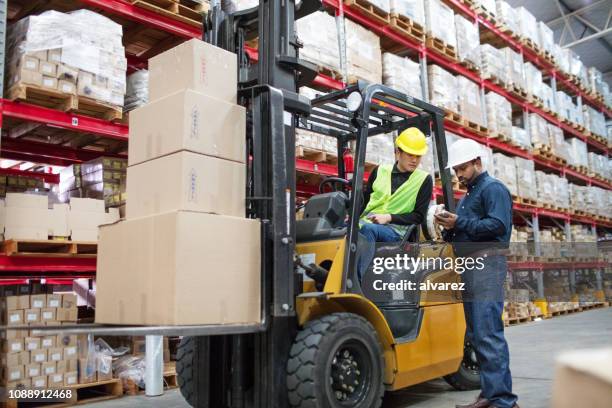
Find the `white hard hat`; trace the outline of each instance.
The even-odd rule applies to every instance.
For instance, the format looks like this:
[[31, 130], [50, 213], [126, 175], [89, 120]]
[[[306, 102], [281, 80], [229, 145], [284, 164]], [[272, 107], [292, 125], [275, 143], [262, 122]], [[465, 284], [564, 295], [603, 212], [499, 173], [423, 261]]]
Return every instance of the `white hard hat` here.
[[472, 139], [462, 138], [453, 143], [450, 147], [448, 153], [448, 160], [446, 168], [449, 169], [483, 156], [481, 155], [483, 154], [481, 145]]

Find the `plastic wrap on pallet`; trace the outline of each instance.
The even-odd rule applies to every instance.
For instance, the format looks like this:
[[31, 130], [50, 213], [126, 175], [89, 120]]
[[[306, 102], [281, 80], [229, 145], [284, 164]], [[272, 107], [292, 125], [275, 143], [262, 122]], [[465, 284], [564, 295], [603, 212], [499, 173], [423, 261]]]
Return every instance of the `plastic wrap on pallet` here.
[[[103, 16], [89, 10], [79, 10], [68, 13], [63, 13], [51, 10], [38, 15], [29, 16], [17, 22], [11, 27], [7, 40], [7, 53], [11, 58], [7, 65], [9, 74], [8, 83], [9, 88], [25, 78], [23, 70], [38, 71], [41, 83], [27, 83], [57, 90], [63, 93], [76, 94], [119, 107], [123, 106], [126, 89], [126, 79], [127, 61], [122, 43], [122, 26]], [[19, 66], [23, 56], [29, 57], [29, 61], [37, 67]]]
[[482, 126], [484, 124], [483, 111], [480, 94], [480, 89], [478, 85], [467, 78], [460, 75], [456, 76], [456, 81], [458, 92], [458, 112], [463, 118]]
[[321, 66], [327, 67], [339, 71], [340, 69], [340, 60], [338, 46], [336, 23], [334, 17], [322, 11], [318, 11], [300, 19], [296, 20], [295, 24], [299, 40], [304, 44], [300, 51], [300, 58]]
[[529, 116], [529, 126], [532, 144], [536, 147], [543, 146], [550, 146], [550, 142], [548, 128], [548, 122], [543, 118], [537, 114], [531, 113]]
[[601, 71], [600, 71], [594, 67], [590, 67], [588, 70], [588, 77], [589, 87], [598, 93], [602, 95], [604, 94], [603, 83], [604, 83], [603, 79], [603, 75]]
[[573, 104], [572, 99], [569, 95], [562, 91], [556, 91], [556, 110], [559, 115], [563, 118], [570, 119], [572, 116], [572, 109]]
[[527, 92], [529, 97], [535, 96], [543, 100], [544, 100], [543, 91], [543, 87], [542, 72], [532, 64], [529, 62], [524, 63], [524, 69], [525, 89]]
[[552, 54], [553, 54], [554, 50], [554, 33], [552, 29], [548, 25], [541, 21], [537, 23], [538, 25], [539, 43], [542, 48]]
[[439, 66], [435, 65], [430, 65], [428, 68], [429, 92], [430, 103], [439, 107], [447, 109], [457, 113], [458, 110], [458, 98], [456, 77]]
[[505, 65], [505, 57], [502, 51], [488, 44], [482, 44], [480, 48], [481, 60], [480, 68], [482, 77], [486, 79], [492, 78], [496, 78], [503, 81], [506, 70]]
[[492, 133], [498, 133], [510, 138], [512, 131], [512, 108], [510, 102], [505, 97], [493, 92], [486, 93], [485, 99], [487, 116], [487, 124], [488, 130]]
[[567, 179], [553, 174], [554, 175], [550, 175], [553, 182], [554, 193], [555, 199], [553, 202], [556, 206], [563, 208], [569, 208], [569, 185]]
[[516, 165], [513, 157], [509, 157], [499, 153], [493, 153], [492, 157], [493, 159], [493, 165], [491, 169], [493, 176], [503, 182], [513, 195], [518, 195], [517, 176]]
[[570, 149], [569, 145], [565, 140], [562, 129], [550, 123], [548, 125], [548, 131], [551, 148], [551, 153], [558, 157], [570, 162]]
[[470, 62], [479, 67], [481, 61], [480, 54], [480, 40], [478, 26], [472, 22], [456, 14], [455, 19], [457, 47], [457, 53], [460, 60]]
[[609, 178], [609, 159], [602, 155], [597, 154], [593, 152], [588, 152], [588, 166], [590, 172], [601, 176], [605, 178]]
[[524, 7], [519, 7], [515, 9], [516, 13], [517, 11], [520, 30], [520, 35], [525, 38], [532, 40], [536, 45], [540, 45], [539, 42], [539, 37], [537, 19]]
[[509, 47], [506, 47], [501, 50], [504, 55], [505, 63], [505, 74], [503, 79], [506, 84], [512, 84], [522, 89], [525, 89], [524, 76], [523, 67], [524, 69], [524, 64], [522, 56], [518, 53], [513, 50]]
[[391, 13], [401, 15], [410, 18], [414, 22], [418, 23], [422, 26], [425, 26], [424, 0], [390, 0]]
[[514, 157], [517, 176], [517, 195], [523, 198], [537, 200], [537, 190], [535, 176], [534, 162], [520, 157]]
[[419, 99], [423, 99], [421, 82], [420, 67], [419, 63], [413, 61], [406, 57], [400, 57], [391, 53], [384, 53], [382, 57], [383, 70], [382, 73], [383, 84], [408, 95]]
[[590, 186], [590, 193], [592, 197], [595, 204], [594, 207], [594, 214], [602, 216], [610, 216], [609, 197], [609, 191], [598, 187]]
[[[575, 209], [585, 209], [587, 204], [586, 191], [587, 187], [574, 184], [570, 183], [569, 185], [570, 205]], [[573, 237], [573, 232], [572, 235]]]
[[513, 126], [511, 132], [511, 138], [514, 142], [514, 143], [527, 149], [531, 148], [531, 138], [528, 132], [524, 129], [520, 127]]
[[570, 69], [569, 50], [560, 46], [555, 43], [553, 47], [553, 54], [556, 62], [562, 72], [569, 73]]
[[538, 170], [535, 171], [536, 177], [536, 181], [538, 197], [537, 196], [538, 201], [545, 203], [551, 204], [555, 202], [554, 191], [554, 183], [549, 174], [548, 174]]
[[427, 144], [429, 148], [427, 152], [421, 159], [420, 168], [425, 171], [433, 175], [435, 171], [434, 160], [434, 149], [432, 145], [432, 138], [428, 136], [427, 140]]
[[606, 135], [606, 123], [604, 113], [600, 112], [585, 104], [582, 106], [583, 110], [584, 124], [587, 130], [596, 135], [603, 137]]
[[588, 74], [587, 69], [581, 60], [580, 56], [569, 48], [567, 52], [569, 60], [569, 73], [578, 77], [581, 82], [586, 85], [588, 82]]
[[383, 164], [393, 164], [395, 161], [394, 135], [390, 134], [384, 134], [380, 135], [369, 137], [367, 141], [366, 154], [366, 162], [373, 163], [378, 165]]
[[541, 94], [543, 101], [544, 107], [554, 112], [558, 111], [557, 110], [554, 97], [555, 94], [553, 90], [550, 86], [545, 83], [541, 83]]
[[584, 166], [588, 166], [588, 161], [587, 146], [585, 142], [577, 138], [570, 138], [569, 141], [572, 160], [569, 164]]
[[450, 7], [438, 0], [425, 0], [425, 8], [426, 30], [427, 34], [440, 40], [450, 46], [456, 47], [456, 39], [454, 17], [454, 12]]
[[[296, 146], [300, 146], [312, 149], [326, 152], [334, 154], [337, 154], [337, 141], [334, 137], [327, 136], [301, 128], [296, 128]], [[312, 99], [320, 95], [321, 93], [311, 88], [305, 87], [301, 87], [299, 90], [300, 95], [307, 97], [308, 99]]]
[[578, 104], [577, 104], [570, 100], [569, 108], [569, 117], [568, 119], [572, 122], [584, 126], [585, 122], [584, 121], [584, 116], [583, 111]]
[[609, 86], [607, 82], [603, 82], [602, 87], [605, 104], [609, 107], [611, 107], [612, 105], [612, 93], [610, 93], [610, 91]]
[[520, 26], [518, 22], [518, 16], [515, 10], [506, 1], [500, 0], [496, 0], [496, 6], [497, 16], [512, 32], [516, 34], [520, 34]]
[[495, 0], [474, 0], [474, 3], [479, 7], [483, 9], [493, 16], [497, 16], [497, 13], [496, 4]]
[[149, 76], [147, 70], [139, 70], [127, 76], [127, 89], [125, 97], [124, 112], [128, 112], [148, 103], [149, 99], [148, 86], [148, 80]]
[[390, 1], [388, 0], [368, 0], [368, 2], [385, 12], [390, 13]]
[[349, 79], [353, 78], [366, 80], [372, 83], [382, 83], [382, 65], [380, 39], [376, 34], [362, 26], [347, 19], [346, 22], [346, 41], [347, 63]]

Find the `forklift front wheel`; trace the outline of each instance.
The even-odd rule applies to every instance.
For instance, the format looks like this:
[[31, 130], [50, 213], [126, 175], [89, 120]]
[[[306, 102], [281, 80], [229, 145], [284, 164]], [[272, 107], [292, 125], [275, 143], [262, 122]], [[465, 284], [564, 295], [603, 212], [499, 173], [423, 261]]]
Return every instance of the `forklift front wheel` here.
[[474, 348], [467, 340], [464, 346], [464, 356], [458, 371], [452, 374], [445, 376], [444, 378], [451, 386], [460, 391], [473, 390], [480, 389], [480, 369]]
[[206, 372], [205, 356], [204, 351], [206, 350], [204, 342], [206, 341], [206, 337], [183, 337], [180, 342], [177, 351], [177, 358], [176, 367], [178, 384], [182, 395], [189, 404], [193, 407], [208, 407], [208, 402], [204, 400], [206, 394], [203, 390], [207, 389], [208, 376]]
[[349, 313], [335, 313], [330, 315], [308, 322], [298, 334], [291, 349], [287, 369], [287, 382], [290, 406], [297, 408], [338, 408], [342, 407], [365, 408], [380, 408], [384, 391], [383, 377], [384, 373], [383, 351], [376, 332], [372, 325], [362, 317]]

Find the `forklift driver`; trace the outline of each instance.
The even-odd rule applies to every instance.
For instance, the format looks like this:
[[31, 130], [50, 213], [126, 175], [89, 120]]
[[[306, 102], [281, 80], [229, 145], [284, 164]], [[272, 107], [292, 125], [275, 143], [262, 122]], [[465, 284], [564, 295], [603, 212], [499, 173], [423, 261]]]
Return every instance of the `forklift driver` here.
[[412, 127], [403, 131], [397, 138], [395, 142], [395, 155], [396, 161], [394, 165], [380, 165], [371, 172], [364, 193], [364, 203], [365, 207], [360, 218], [360, 232], [370, 243], [381, 242], [394, 242], [401, 241], [409, 225], [420, 225], [425, 219], [432, 194], [433, 185], [432, 176], [425, 171], [418, 168], [422, 158], [428, 151], [425, 135], [417, 128]]

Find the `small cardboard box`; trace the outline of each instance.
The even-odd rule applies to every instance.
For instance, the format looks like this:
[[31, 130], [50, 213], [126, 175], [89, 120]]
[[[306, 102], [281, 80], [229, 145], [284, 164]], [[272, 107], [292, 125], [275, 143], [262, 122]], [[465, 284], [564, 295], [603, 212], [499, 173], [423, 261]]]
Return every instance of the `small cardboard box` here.
[[7, 382], [6, 388], [9, 389], [24, 389], [26, 390], [31, 388], [31, 383], [30, 379], [24, 379], [17, 381]]
[[57, 347], [48, 350], [48, 361], [57, 362], [57, 361], [61, 361], [63, 358], [63, 348]]
[[78, 371], [78, 359], [66, 359], [66, 370], [67, 372]]
[[47, 388], [47, 376], [43, 376], [45, 375], [42, 376], [31, 378], [32, 386], [32, 388]]
[[64, 375], [64, 386], [72, 386], [77, 384], [78, 382], [78, 375], [77, 371], [69, 371], [71, 372], [66, 372]]
[[30, 351], [37, 350], [41, 348], [41, 341], [40, 337], [26, 337], [24, 341], [24, 346], [25, 350]]
[[126, 204], [126, 219], [137, 218], [171, 211], [184, 210], [213, 213], [238, 217], [245, 217], [246, 192], [245, 188], [246, 168], [244, 164], [185, 151], [182, 151], [127, 168], [127, 193], [130, 198]]
[[23, 364], [18, 366], [12, 366], [4, 367], [3, 370], [4, 373], [3, 378], [7, 381], [16, 381], [21, 380], [25, 378], [24, 368]]
[[54, 373], [56, 374], [49, 375], [47, 379], [47, 384], [49, 388], [62, 388], [64, 385], [64, 377], [63, 373]]
[[2, 299], [3, 306], [3, 310], [4, 309], [8, 311], [19, 310], [20, 308], [19, 296], [7, 296]]
[[48, 294], [47, 297], [47, 303], [46, 307], [49, 308], [57, 308], [61, 307], [62, 303], [62, 295], [60, 294]]
[[24, 84], [31, 85], [42, 86], [42, 82], [43, 76], [40, 72], [36, 72], [26, 69], [23, 67], [14, 71], [9, 79], [9, 86], [16, 84]]
[[56, 373], [56, 362], [54, 361], [49, 361], [42, 363], [41, 368], [43, 375], [51, 375]]
[[41, 309], [41, 322], [49, 323], [50, 322], [55, 322], [56, 320], [56, 309], [54, 308], [43, 308], [45, 309]]
[[67, 359], [74, 359], [78, 357], [77, 352], [77, 347], [75, 346], [66, 346], [68, 347], [64, 347], [64, 358]]
[[67, 372], [67, 360], [60, 360], [62, 361], [57, 361], [56, 366], [56, 373], [60, 373], [63, 374]]
[[32, 324], [39, 323], [40, 321], [40, 313], [41, 309], [28, 309], [24, 311], [25, 318], [25, 322], [28, 324]]
[[78, 360], [78, 367], [79, 383], [81, 384], [95, 382], [97, 379], [97, 374], [96, 369], [95, 360], [90, 361], [86, 358], [82, 358]]
[[28, 336], [28, 330], [7, 330], [0, 332], [0, 334], [1, 338], [6, 339], [12, 340], [13, 339], [23, 339]]
[[2, 354], [1, 363], [2, 361], [2, 366], [16, 366], [29, 364], [29, 352], [19, 352], [17, 353], [12, 353]]
[[230, 103], [236, 103], [237, 91], [237, 58], [236, 54], [196, 39], [185, 42], [178, 46], [149, 59], [149, 100], [153, 101], [179, 91], [191, 89]]
[[6, 340], [2, 340], [2, 346], [3, 352], [8, 353], [19, 353], [23, 351], [24, 351], [24, 340], [22, 339], [4, 339]]
[[76, 95], [77, 91], [77, 87], [76, 86], [73, 82], [64, 80], [59, 80], [58, 83], [58, 90], [63, 93], [66, 94]]
[[57, 310], [56, 319], [57, 321], [66, 322], [76, 322], [77, 320], [78, 314], [78, 310], [75, 306], [71, 308], [58, 308]]
[[55, 63], [59, 65], [61, 62], [61, 57], [62, 51], [61, 53], [61, 48], [56, 48], [58, 49], [54, 49], [48, 50], [47, 54], [47, 61]]
[[42, 76], [56, 78], [57, 76], [57, 64], [56, 64], [52, 62], [44, 61], [40, 61], [39, 66], [39, 72], [44, 75]]
[[62, 297], [62, 306], [63, 308], [67, 308], [76, 307], [77, 305], [77, 297], [74, 293], [71, 293], [67, 294], [63, 294]]
[[14, 310], [10, 311], [3, 311], [3, 315], [2, 320], [9, 326], [14, 326], [23, 325], [24, 323], [24, 311], [22, 310]]
[[37, 349], [39, 350], [34, 350], [30, 352], [30, 363], [43, 363], [47, 361], [47, 350], [45, 349]]
[[42, 82], [42, 86], [46, 88], [53, 89], [55, 89], [54, 90], [58, 88], [58, 80], [59, 79], [50, 77], [44, 76], [43, 75]]
[[37, 294], [35, 295], [30, 295], [30, 307], [32, 308], [36, 308], [41, 309], [45, 307], [46, 307], [47, 299], [47, 295], [45, 294]]
[[41, 348], [44, 349], [50, 349], [56, 346], [56, 341], [57, 337], [55, 336], [46, 336], [41, 338]]
[[29, 378], [41, 376], [41, 364], [39, 363], [32, 363], [25, 366], [25, 375], [28, 379]]

